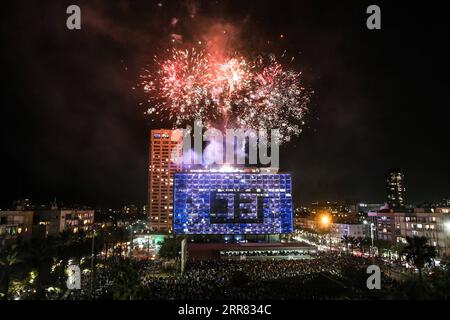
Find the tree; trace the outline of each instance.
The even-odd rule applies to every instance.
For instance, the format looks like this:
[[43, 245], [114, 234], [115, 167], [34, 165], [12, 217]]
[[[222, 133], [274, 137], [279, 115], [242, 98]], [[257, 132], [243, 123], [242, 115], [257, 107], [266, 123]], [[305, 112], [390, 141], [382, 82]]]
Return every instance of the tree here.
[[[124, 249], [123, 244], [128, 241], [132, 242], [132, 235], [130, 239], [130, 236], [126, 228], [122, 227], [119, 227], [114, 229], [113, 234], [114, 243], [121, 243], [119, 255], [120, 254], [121, 256], [124, 251]], [[130, 244], [130, 249], [132, 246], [132, 244]]]
[[[123, 251], [123, 243], [131, 240], [128, 232], [125, 228], [121, 227], [112, 227], [101, 231], [101, 236], [102, 242], [105, 246], [106, 255], [108, 255], [108, 251], [112, 248], [113, 258], [118, 252], [120, 256]], [[115, 246], [119, 243], [121, 244], [120, 249]]]
[[341, 241], [343, 243], [345, 243], [347, 250], [348, 254], [350, 254], [350, 248], [352, 248], [352, 249], [358, 244], [358, 240], [354, 237], [353, 236], [343, 235]]
[[181, 246], [181, 242], [179, 239], [173, 238], [166, 238], [161, 246], [160, 250], [159, 251], [159, 256], [163, 258], [174, 259], [172, 258], [177, 258], [180, 256]]
[[22, 261], [19, 257], [19, 252], [16, 245], [9, 247], [4, 247], [0, 252], [0, 259], [1, 275], [2, 273], [1, 279], [1, 283], [3, 288], [4, 298], [7, 300], [10, 283], [11, 273], [14, 266], [22, 262]]
[[36, 278], [34, 282], [36, 287], [36, 295], [37, 299], [45, 299], [45, 287], [49, 282], [51, 274], [51, 268], [53, 260], [56, 255], [55, 239], [51, 238], [47, 238], [45, 239], [37, 239], [26, 243], [24, 247], [25, 253], [25, 259], [28, 265], [37, 270], [37, 274]]
[[[69, 259], [74, 258], [79, 261], [82, 257], [91, 255], [92, 247], [92, 237], [88, 237], [86, 233], [82, 230], [76, 233], [69, 230], [65, 230], [60, 233], [58, 237], [55, 239], [56, 255], [59, 259], [63, 261], [62, 264], [64, 271], [68, 263]], [[94, 250], [96, 254], [100, 253], [103, 246], [103, 241], [102, 237], [96, 235], [95, 242], [95, 246]]]
[[352, 250], [352, 254], [353, 252], [353, 248], [358, 245], [358, 241], [355, 237], [351, 236], [349, 238], [348, 236], [349, 243]]
[[138, 272], [136, 270], [131, 264], [131, 260], [121, 260], [116, 264], [115, 264], [111, 271], [112, 275], [113, 286], [112, 287], [113, 299], [122, 300], [134, 300], [143, 298], [143, 288], [142, 288]]
[[358, 247], [359, 247], [362, 253], [364, 253], [366, 252], [366, 248], [369, 248], [370, 250], [371, 240], [370, 238], [362, 237], [358, 237], [357, 239], [358, 243]]
[[416, 236], [412, 237], [406, 237], [407, 245], [402, 249], [402, 254], [406, 256], [406, 260], [415, 266], [419, 271], [419, 278], [422, 282], [422, 269], [427, 265], [431, 264], [433, 260], [436, 256], [436, 250], [434, 246], [428, 245], [428, 239], [425, 237], [421, 237]]
[[344, 243], [346, 247], [347, 252], [349, 255], [349, 246], [350, 240], [348, 235], [343, 235], [341, 239], [341, 243]]
[[[374, 244], [376, 246], [378, 250], [378, 253], [381, 257], [385, 251], [390, 249], [391, 245], [391, 244], [389, 241], [380, 239], [378, 240], [376, 240]], [[390, 259], [390, 250], [389, 252], [389, 261]]]
[[57, 257], [64, 262], [62, 264], [63, 268], [65, 268], [69, 260], [69, 259], [73, 257], [75, 252], [74, 248], [78, 239], [74, 236], [73, 232], [69, 230], [64, 230], [64, 231], [60, 233], [58, 237], [56, 239], [56, 249]]
[[392, 252], [396, 254], [396, 259], [397, 261], [401, 259], [401, 253], [404, 247], [405, 246], [401, 243], [394, 243], [396, 244], [392, 244], [390, 248], [388, 249]]

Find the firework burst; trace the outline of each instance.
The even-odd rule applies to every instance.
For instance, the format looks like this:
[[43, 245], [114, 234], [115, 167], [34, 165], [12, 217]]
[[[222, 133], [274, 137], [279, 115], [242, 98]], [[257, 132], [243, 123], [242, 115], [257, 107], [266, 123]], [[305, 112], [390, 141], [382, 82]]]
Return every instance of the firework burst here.
[[180, 51], [174, 50], [170, 51], [170, 58], [162, 61], [155, 57], [155, 63], [157, 70], [145, 69], [141, 77], [142, 81], [141, 86], [149, 98], [148, 102], [150, 105], [146, 113], [150, 115], [155, 115], [156, 118], [173, 120], [175, 126], [179, 126], [193, 119], [200, 118], [211, 117], [212, 115], [208, 107], [213, 103], [210, 96], [208, 83], [210, 82], [211, 77], [208, 58], [203, 51], [193, 49]]
[[290, 70], [284, 70], [281, 64], [277, 62], [273, 55], [266, 59], [260, 57], [256, 62], [253, 69], [253, 76], [252, 81], [242, 103], [246, 108], [237, 108], [236, 116], [236, 122], [239, 127], [258, 130], [258, 129], [279, 128], [283, 140], [288, 140], [290, 136], [299, 135], [302, 130], [301, 128], [304, 123], [303, 118], [307, 110], [307, 107], [310, 100], [310, 93], [303, 87], [301, 79], [301, 73]]
[[222, 122], [223, 128], [237, 128], [258, 130], [263, 129], [279, 129], [283, 140], [288, 140], [290, 136], [300, 134], [304, 116], [309, 102], [309, 93], [302, 85], [301, 73], [284, 69], [274, 56], [260, 57], [251, 61], [237, 55], [218, 62], [201, 49], [179, 50], [174, 49], [169, 52], [169, 58], [162, 60], [155, 57], [156, 70], [145, 69], [141, 77], [141, 85], [148, 98], [149, 108], [146, 113], [157, 119], [168, 119], [173, 121], [174, 127], [179, 127], [196, 119], [201, 119], [207, 124]]

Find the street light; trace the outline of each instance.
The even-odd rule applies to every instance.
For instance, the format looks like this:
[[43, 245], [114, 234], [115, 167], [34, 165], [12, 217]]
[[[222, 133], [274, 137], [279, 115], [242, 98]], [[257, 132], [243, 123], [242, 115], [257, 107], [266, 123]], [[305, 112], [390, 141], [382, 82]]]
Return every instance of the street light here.
[[90, 288], [90, 292], [91, 300], [93, 297], [94, 279], [94, 274], [95, 262], [94, 264], [95, 256], [95, 238], [96, 234], [95, 227], [93, 224], [92, 229], [91, 250], [91, 271]]
[[329, 236], [330, 247], [330, 251], [332, 251], [332, 247], [331, 234], [330, 229], [332, 221], [330, 214], [326, 212], [325, 212], [319, 215], [319, 222], [322, 228], [328, 230]]
[[365, 220], [362, 222], [366, 225], [369, 224], [370, 229], [371, 246], [370, 254], [371, 253], [372, 255], [374, 244], [374, 240], [373, 229], [374, 225], [375, 224], [371, 223], [370, 224]]
[[323, 228], [328, 228], [330, 224], [331, 220], [329, 215], [327, 214], [322, 214], [320, 217], [320, 222]]

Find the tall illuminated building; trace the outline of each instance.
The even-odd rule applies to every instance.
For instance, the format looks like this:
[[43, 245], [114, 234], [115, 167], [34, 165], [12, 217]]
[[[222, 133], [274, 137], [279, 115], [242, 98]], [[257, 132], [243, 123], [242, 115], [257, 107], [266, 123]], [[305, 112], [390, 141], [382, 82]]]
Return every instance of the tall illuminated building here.
[[248, 234], [252, 235], [263, 234], [287, 234], [293, 232], [292, 207], [292, 186], [290, 174], [268, 173], [262, 173], [258, 170], [253, 172], [238, 171], [230, 172], [204, 170], [179, 173], [175, 175], [174, 194], [174, 234], [202, 234], [237, 235]]
[[182, 137], [176, 134], [176, 131], [168, 129], [161, 129], [157, 130], [151, 130], [150, 145], [149, 178], [149, 196], [148, 213], [150, 228], [153, 230], [163, 232], [172, 232], [173, 201], [173, 177], [175, 173], [181, 170], [181, 163], [175, 161], [174, 155], [180, 154]]
[[386, 174], [387, 200], [390, 209], [400, 209], [404, 208], [405, 204], [405, 194], [404, 179], [404, 175], [401, 170], [397, 169], [392, 169]]

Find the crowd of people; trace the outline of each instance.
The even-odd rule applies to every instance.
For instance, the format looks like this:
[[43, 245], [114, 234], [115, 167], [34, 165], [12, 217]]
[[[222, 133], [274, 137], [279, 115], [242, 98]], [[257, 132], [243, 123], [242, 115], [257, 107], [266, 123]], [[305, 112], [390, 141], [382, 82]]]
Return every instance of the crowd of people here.
[[[280, 259], [239, 260], [223, 258], [219, 260], [189, 262], [183, 274], [170, 268], [180, 264], [168, 264], [163, 261], [132, 261], [132, 268], [138, 272], [140, 284], [146, 290], [143, 299], [156, 300], [202, 300], [206, 299], [215, 300], [237, 299], [248, 300], [273, 299], [277, 300], [290, 299], [345, 299], [364, 298], [364, 293], [356, 289], [352, 282], [359, 278], [348, 272], [360, 272], [361, 279], [357, 280], [365, 287], [366, 271], [367, 266], [375, 262], [366, 258], [347, 255], [342, 253], [324, 252], [311, 254], [308, 259]], [[110, 268], [100, 268], [96, 270], [92, 294], [90, 290], [90, 274], [83, 275], [83, 283], [81, 291], [73, 293], [67, 298], [72, 299], [95, 298], [93, 299], [111, 298], [111, 289], [114, 284], [114, 279], [110, 272]], [[389, 266], [380, 261], [375, 261], [387, 275]], [[390, 280], [386, 278], [383, 283], [387, 284]]]
[[174, 300], [187, 299], [263, 299], [316, 298], [328, 299], [345, 298], [349, 295], [354, 296], [358, 292], [345, 285], [347, 279], [343, 278], [342, 270], [346, 268], [355, 268], [359, 270], [372, 263], [365, 258], [333, 253], [317, 253], [308, 259], [286, 260], [243, 260], [239, 261], [226, 259], [218, 260], [193, 262], [189, 263], [186, 271], [182, 275], [172, 276], [158, 276], [154, 268], [148, 272], [144, 269], [143, 284], [149, 287], [150, 299]]

